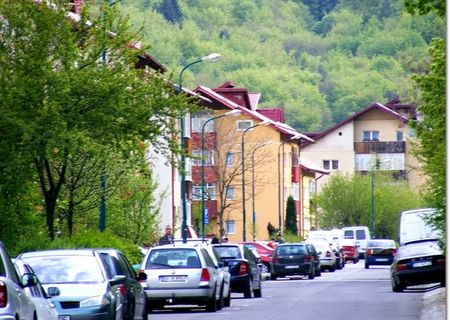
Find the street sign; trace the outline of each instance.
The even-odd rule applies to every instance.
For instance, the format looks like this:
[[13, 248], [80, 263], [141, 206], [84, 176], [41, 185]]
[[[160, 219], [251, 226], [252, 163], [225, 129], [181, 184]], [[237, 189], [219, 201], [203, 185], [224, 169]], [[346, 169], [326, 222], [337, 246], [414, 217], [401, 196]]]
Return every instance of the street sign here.
[[209, 223], [209, 221], [208, 208], [204, 208], [204, 221], [205, 225]]

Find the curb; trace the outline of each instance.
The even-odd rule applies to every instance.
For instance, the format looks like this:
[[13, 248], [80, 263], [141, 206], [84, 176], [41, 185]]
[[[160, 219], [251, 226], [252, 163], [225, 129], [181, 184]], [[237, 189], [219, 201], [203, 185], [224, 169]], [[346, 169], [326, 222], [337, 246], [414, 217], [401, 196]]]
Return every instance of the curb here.
[[446, 287], [441, 287], [434, 290], [425, 293], [423, 297], [423, 306], [421, 314], [421, 320], [442, 320], [446, 319]]

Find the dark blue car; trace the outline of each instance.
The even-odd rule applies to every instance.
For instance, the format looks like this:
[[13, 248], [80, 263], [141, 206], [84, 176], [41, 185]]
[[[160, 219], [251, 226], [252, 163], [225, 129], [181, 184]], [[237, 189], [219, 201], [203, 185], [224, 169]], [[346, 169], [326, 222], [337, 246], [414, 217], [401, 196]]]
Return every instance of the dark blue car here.
[[394, 259], [396, 251], [396, 245], [394, 240], [388, 239], [372, 239], [367, 242], [367, 248], [364, 255], [365, 261], [365, 268], [368, 269], [370, 265], [391, 265]]

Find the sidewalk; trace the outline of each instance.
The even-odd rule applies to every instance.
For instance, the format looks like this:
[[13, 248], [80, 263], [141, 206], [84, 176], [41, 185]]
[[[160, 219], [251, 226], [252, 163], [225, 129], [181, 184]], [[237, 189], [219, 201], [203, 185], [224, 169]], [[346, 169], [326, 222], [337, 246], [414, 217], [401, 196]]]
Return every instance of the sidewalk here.
[[443, 320], [447, 319], [446, 316], [446, 287], [441, 287], [431, 291], [424, 294], [423, 302], [423, 306], [421, 316], [421, 320]]

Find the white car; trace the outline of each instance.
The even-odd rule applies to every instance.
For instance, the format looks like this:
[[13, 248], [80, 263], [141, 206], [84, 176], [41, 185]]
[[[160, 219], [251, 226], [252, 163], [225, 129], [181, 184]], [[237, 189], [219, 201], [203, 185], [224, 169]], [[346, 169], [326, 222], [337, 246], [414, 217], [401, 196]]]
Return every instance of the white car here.
[[333, 250], [327, 242], [326, 240], [322, 239], [309, 239], [304, 242], [313, 244], [319, 256], [321, 269], [322, 271], [326, 269], [333, 273], [336, 269], [336, 256]]
[[35, 319], [38, 317], [35, 305], [29, 296], [25, 293], [24, 288], [35, 285], [37, 281], [37, 277], [33, 274], [27, 273], [20, 277], [18, 276], [17, 272], [5, 247], [0, 240], [0, 319], [5, 320], [28, 319]]
[[[37, 317], [40, 320], [57, 320], [58, 316], [54, 305], [49, 298], [46, 293], [39, 280], [35, 285], [24, 288], [24, 289], [27, 294], [31, 299], [36, 307]], [[17, 270], [20, 275], [29, 274], [34, 274], [34, 272], [30, 266], [20, 260], [14, 260], [14, 264]]]

